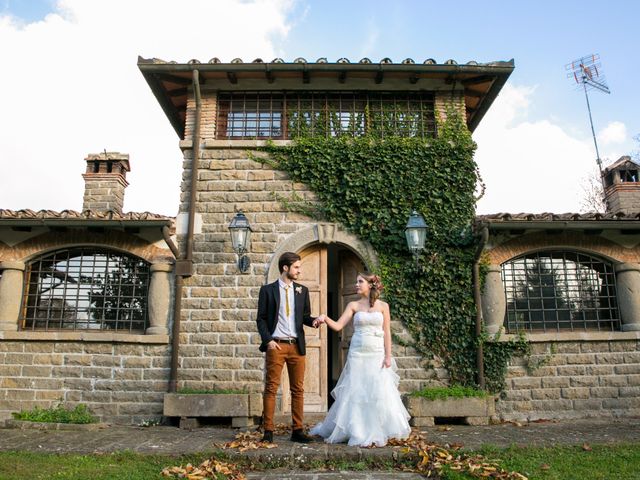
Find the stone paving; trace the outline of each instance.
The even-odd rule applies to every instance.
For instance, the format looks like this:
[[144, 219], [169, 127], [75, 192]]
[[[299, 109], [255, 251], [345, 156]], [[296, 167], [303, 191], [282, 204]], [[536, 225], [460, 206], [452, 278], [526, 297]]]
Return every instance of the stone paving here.
[[[165, 426], [143, 427], [119, 426], [107, 426], [101, 429], [90, 431], [17, 429], [5, 428], [0, 430], [0, 451], [22, 451], [56, 453], [105, 453], [127, 450], [147, 454], [151, 453], [176, 455], [198, 453], [206, 454], [220, 445], [233, 440], [237, 430], [226, 427], [206, 427], [187, 430]], [[622, 443], [640, 443], [640, 418], [534, 422], [526, 424], [507, 423], [485, 426], [460, 425], [425, 427], [421, 429], [426, 435], [427, 440], [439, 444], [455, 444], [472, 450], [487, 444], [501, 447], [534, 445], [541, 446]], [[226, 454], [281, 466], [284, 470], [251, 473], [248, 478], [254, 480], [282, 479], [299, 480], [382, 480], [387, 479], [414, 480], [422, 477], [414, 474], [394, 472], [297, 472], [295, 468], [311, 461], [334, 460], [345, 460], [356, 461], [373, 458], [383, 461], [396, 459], [399, 454], [399, 448], [389, 447], [366, 449], [344, 445], [328, 445], [320, 441], [307, 445], [295, 444], [289, 441], [288, 436], [275, 436], [276, 448], [252, 450], [241, 453], [234, 450], [226, 450]]]

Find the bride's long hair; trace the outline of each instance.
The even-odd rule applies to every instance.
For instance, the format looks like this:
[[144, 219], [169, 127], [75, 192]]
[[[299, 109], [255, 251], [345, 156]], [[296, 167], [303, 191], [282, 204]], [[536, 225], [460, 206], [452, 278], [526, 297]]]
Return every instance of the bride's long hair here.
[[368, 282], [370, 287], [369, 296], [369, 301], [370, 307], [373, 307], [376, 301], [380, 296], [381, 292], [384, 287], [379, 276], [378, 275], [370, 274], [358, 273], [358, 275]]

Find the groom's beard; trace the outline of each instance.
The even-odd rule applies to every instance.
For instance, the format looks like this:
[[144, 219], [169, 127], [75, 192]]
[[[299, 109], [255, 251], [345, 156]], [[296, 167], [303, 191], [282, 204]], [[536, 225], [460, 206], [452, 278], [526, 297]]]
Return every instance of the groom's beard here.
[[297, 280], [298, 276], [298, 274], [294, 275], [288, 272], [287, 273], [287, 277], [288, 279], [294, 281], [292, 280]]

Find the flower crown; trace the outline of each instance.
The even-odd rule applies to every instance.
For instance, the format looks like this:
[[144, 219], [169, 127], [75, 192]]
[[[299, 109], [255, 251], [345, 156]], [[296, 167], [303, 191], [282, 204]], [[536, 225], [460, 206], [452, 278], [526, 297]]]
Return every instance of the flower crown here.
[[381, 291], [385, 288], [384, 287], [378, 275], [373, 275], [371, 279], [370, 281], [369, 279], [369, 284], [372, 289], [377, 289], [375, 290]]

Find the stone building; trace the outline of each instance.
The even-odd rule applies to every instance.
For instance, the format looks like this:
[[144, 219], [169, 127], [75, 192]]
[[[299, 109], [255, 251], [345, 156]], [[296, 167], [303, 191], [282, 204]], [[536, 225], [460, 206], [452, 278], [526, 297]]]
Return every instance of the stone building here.
[[82, 211], [62, 211], [0, 210], [0, 419], [9, 418], [11, 412], [38, 407], [47, 408], [60, 402], [70, 406], [81, 402], [102, 419], [123, 423], [134, 423], [160, 414], [169, 370], [169, 331], [173, 265], [175, 257], [170, 248], [174, 220], [160, 215], [122, 211], [130, 156], [113, 152], [105, 152], [86, 157], [85, 189]]
[[522, 332], [531, 346], [531, 356], [515, 362], [508, 368], [507, 388], [497, 403], [497, 412], [504, 419], [571, 418], [593, 416], [637, 416], [640, 412], [640, 188], [637, 165], [628, 157], [623, 157], [602, 172], [607, 212], [583, 214], [497, 214], [478, 217], [478, 223], [488, 229], [489, 239], [484, 251], [489, 265], [482, 306], [487, 332], [497, 335], [497, 341], [507, 341]]
[[[452, 108], [461, 113], [471, 131], [476, 127], [512, 71], [514, 62], [456, 64], [452, 59], [441, 65], [430, 59], [421, 64], [409, 59], [397, 64], [386, 58], [376, 64], [365, 58], [354, 64], [343, 58], [332, 64], [323, 59], [311, 64], [300, 57], [290, 64], [278, 59], [266, 63], [259, 59], [245, 64], [239, 58], [224, 64], [215, 58], [204, 64], [196, 60], [184, 64], [141, 58], [137, 64], [178, 135], [184, 155], [182, 198], [178, 218], [178, 242], [182, 251], [177, 263], [177, 284], [181, 305], [173, 339], [179, 342], [172, 386], [200, 389], [243, 387], [254, 393], [263, 389], [264, 359], [257, 347], [260, 340], [254, 323], [259, 287], [278, 278], [277, 258], [285, 251], [299, 252], [303, 258], [302, 280], [310, 288], [313, 314], [326, 312], [335, 317], [354, 296], [356, 272], [376, 268], [376, 257], [366, 241], [347, 232], [339, 224], [319, 223], [289, 209], [281, 200], [295, 193], [299, 198], [314, 199], [313, 193], [303, 184], [292, 182], [287, 175], [256, 159], [264, 153], [257, 149], [268, 141], [284, 145], [302, 127], [327, 135], [361, 134], [365, 126], [360, 119], [367, 110], [373, 119], [379, 113], [390, 114], [399, 126], [404, 116], [417, 119], [417, 130], [411, 134], [428, 138], [437, 134], [436, 119]], [[339, 335], [323, 329], [307, 329], [307, 361], [305, 391], [305, 412], [326, 412], [329, 394], [340, 373], [349, 339], [349, 331]], [[415, 390], [430, 382], [447, 382], [447, 372], [436, 363], [432, 369], [412, 349], [394, 344], [394, 354], [400, 367], [401, 391]], [[253, 230], [248, 254], [251, 264], [246, 274], [239, 271], [228, 228], [237, 212], [243, 212]], [[283, 394], [278, 408], [283, 412], [289, 411], [288, 396]], [[398, 336], [406, 335], [398, 318], [391, 327]]]

